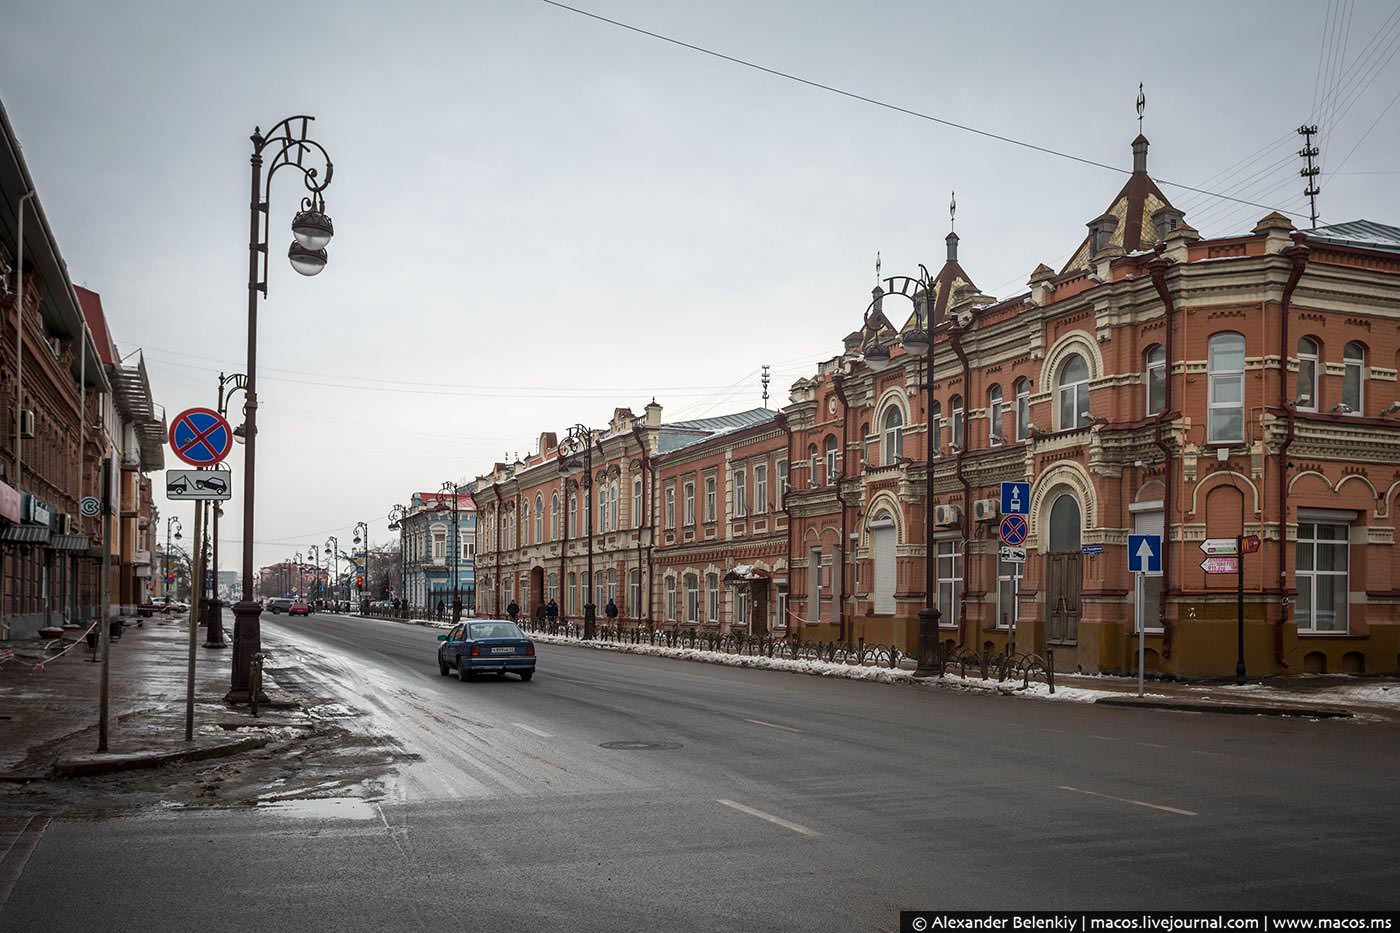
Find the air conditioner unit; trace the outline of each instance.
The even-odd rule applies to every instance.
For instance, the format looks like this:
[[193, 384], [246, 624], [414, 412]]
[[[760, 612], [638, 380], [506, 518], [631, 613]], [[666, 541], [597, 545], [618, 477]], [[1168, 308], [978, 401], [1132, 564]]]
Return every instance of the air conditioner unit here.
[[973, 504], [975, 521], [980, 522], [993, 522], [999, 518], [999, 501], [993, 498], [975, 500]]
[[936, 525], [945, 526], [960, 525], [960, 511], [958, 507], [954, 505], [941, 505], [935, 507], [935, 514], [934, 519]]
[[21, 409], [19, 412], [19, 433], [21, 438], [35, 438], [35, 426], [34, 411], [31, 409]]

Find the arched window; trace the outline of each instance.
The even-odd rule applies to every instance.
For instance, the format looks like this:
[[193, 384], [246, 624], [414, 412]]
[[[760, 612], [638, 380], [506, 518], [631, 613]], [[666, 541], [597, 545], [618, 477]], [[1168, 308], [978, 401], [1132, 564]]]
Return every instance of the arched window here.
[[632, 498], [631, 517], [633, 527], [641, 528], [643, 518], [643, 482], [641, 476], [633, 477], [632, 488]]
[[527, 499], [522, 502], [522, 544], [530, 544], [531, 522], [531, 508], [529, 500]]
[[954, 395], [950, 400], [951, 430], [951, 443], [960, 450], [965, 449], [964, 413], [963, 401], [960, 395]]
[[1015, 399], [1015, 438], [1019, 441], [1026, 440], [1029, 436], [1030, 419], [1029, 417], [1030, 383], [1027, 378], [1023, 377], [1016, 380], [1012, 387]]
[[698, 575], [691, 573], [684, 575], [685, 605], [685, 621], [689, 623], [697, 623], [699, 619], [699, 590]]
[[614, 531], [619, 528], [619, 515], [620, 485], [618, 480], [614, 479], [609, 485], [608, 528]]
[[641, 618], [642, 605], [641, 584], [641, 569], [633, 569], [630, 574], [628, 609], [631, 618]]
[[940, 401], [935, 400], [931, 403], [929, 425], [929, 442], [932, 446], [932, 454], [936, 457], [941, 454], [942, 446], [942, 407]]
[[1076, 353], [1070, 355], [1062, 364], [1058, 374], [1059, 430], [1070, 430], [1081, 426], [1087, 418], [1089, 411], [1088, 393], [1089, 369], [1083, 357]]
[[1081, 546], [1081, 512], [1079, 504], [1075, 497], [1067, 492], [1057, 497], [1051, 507], [1049, 531], [1050, 535], [1050, 551], [1054, 553], [1079, 553]]
[[1350, 414], [1361, 414], [1363, 409], [1366, 356], [1366, 349], [1363, 344], [1354, 341], [1346, 344], [1344, 350], [1344, 369], [1342, 402], [1345, 407], [1342, 412]]
[[863, 422], [860, 427], [860, 457], [862, 466], [868, 462], [869, 448], [869, 422]]
[[1211, 336], [1208, 346], [1209, 397], [1208, 426], [1208, 442], [1235, 442], [1243, 440], [1243, 383], [1245, 352], [1245, 338], [1237, 333], [1225, 332]]
[[608, 488], [606, 484], [599, 484], [597, 488], [597, 511], [594, 517], [594, 527], [596, 531], [603, 532], [608, 530], [607, 522], [608, 510], [607, 506]]
[[1160, 345], [1153, 345], [1146, 350], [1145, 359], [1146, 387], [1146, 415], [1158, 414], [1163, 410], [1165, 402], [1166, 374], [1165, 349]]
[[560, 511], [559, 492], [554, 492], [551, 497], [550, 520], [550, 540], [558, 540], [560, 533], [559, 525]]
[[578, 511], [578, 499], [576, 494], [571, 494], [568, 499], [567, 528], [566, 534], [570, 537], [576, 537], [578, 533], [577, 513]]
[[808, 452], [809, 487], [815, 487], [819, 485], [819, 455], [817, 446], [814, 444], [810, 444]]
[[711, 623], [718, 623], [720, 615], [720, 593], [719, 574], [710, 572], [706, 577], [706, 620]]
[[618, 571], [614, 568], [609, 568], [606, 573], [607, 599], [616, 602], [618, 594]]
[[1002, 387], [998, 384], [994, 384], [988, 391], [989, 441], [990, 445], [1000, 445], [1004, 440], [1003, 411], [1004, 407]]
[[544, 511], [542, 494], [537, 493], [535, 501], [535, 525], [534, 538], [536, 544], [543, 543], [544, 539]]
[[1319, 344], [1314, 338], [1305, 336], [1299, 339], [1297, 346], [1298, 368], [1295, 397], [1295, 404], [1298, 409], [1316, 411], [1320, 401], [1318, 380]]
[[828, 434], [825, 440], [825, 477], [827, 485], [834, 485], [837, 481], [837, 456], [838, 446], [835, 436]]
[[895, 465], [903, 455], [903, 433], [902, 429], [904, 422], [902, 411], [897, 405], [892, 404], [887, 408], [883, 417], [882, 428], [882, 443], [883, 461], [885, 465]]
[[667, 576], [664, 583], [665, 595], [665, 619], [668, 621], [675, 621], [677, 608], [677, 582], [675, 576]]
[[577, 614], [577, 573], [572, 571], [567, 574], [566, 582], [565, 603], [565, 612], [571, 614]]

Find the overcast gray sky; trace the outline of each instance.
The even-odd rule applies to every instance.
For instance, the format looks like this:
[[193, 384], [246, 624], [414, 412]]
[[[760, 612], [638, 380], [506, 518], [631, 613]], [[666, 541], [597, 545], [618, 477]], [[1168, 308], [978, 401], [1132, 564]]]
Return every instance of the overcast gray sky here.
[[[886, 275], [942, 262], [950, 190], [956, 189], [962, 264], [987, 293], [1015, 295], [1038, 262], [1061, 265], [1123, 182], [1122, 175], [942, 126], [718, 60], [532, 0], [312, 4], [0, 1], [0, 89], [75, 281], [100, 293], [122, 352], [144, 348], [157, 400], [170, 412], [214, 402], [218, 372], [244, 368], [249, 133], [306, 112], [337, 166], [326, 204], [337, 230], [326, 272], [304, 280], [282, 258], [299, 192], [283, 172], [273, 193], [270, 294], [261, 311], [257, 563], [273, 563], [366, 519], [376, 543], [388, 540], [385, 512], [412, 492], [480, 474], [505, 453], [531, 450], [540, 431], [606, 423], [616, 405], [639, 409], [655, 394], [669, 421], [760, 405], [759, 366], [773, 365], [775, 404], [860, 322], [880, 249]], [[1139, 80], [1145, 84], [1151, 174], [1305, 214], [1294, 128], [1312, 118], [1324, 126], [1321, 187], [1322, 224], [1365, 218], [1400, 224], [1400, 80], [1400, 11], [1390, 2], [1132, 4], [577, 0], [593, 12], [913, 110], [1128, 169]], [[1162, 186], [1207, 237], [1248, 230], [1265, 211]], [[160, 503], [191, 530], [190, 507]], [[226, 521], [224, 543], [237, 545], [242, 526]]]

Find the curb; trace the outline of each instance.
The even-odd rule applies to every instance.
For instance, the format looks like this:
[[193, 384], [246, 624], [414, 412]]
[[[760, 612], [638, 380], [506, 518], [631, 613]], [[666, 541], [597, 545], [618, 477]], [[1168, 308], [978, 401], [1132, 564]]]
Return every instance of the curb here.
[[1255, 705], [1160, 698], [1114, 697], [1102, 697], [1095, 700], [1096, 704], [1117, 707], [1151, 708], [1193, 712], [1242, 715], [1260, 715], [1322, 719], [1352, 718], [1354, 714], [1350, 709], [1332, 707], [1328, 708], [1275, 705]]
[[54, 771], [55, 775], [65, 777], [113, 773], [123, 771], [159, 767], [171, 763], [196, 761], [227, 756], [258, 748], [272, 741], [274, 737], [269, 735], [252, 735], [195, 748], [166, 752], [98, 753], [70, 756], [58, 759]]

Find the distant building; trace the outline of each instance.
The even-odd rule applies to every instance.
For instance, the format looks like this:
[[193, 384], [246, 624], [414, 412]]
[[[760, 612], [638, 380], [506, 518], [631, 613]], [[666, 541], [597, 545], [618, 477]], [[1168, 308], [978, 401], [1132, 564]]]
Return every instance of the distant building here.
[[476, 505], [472, 495], [460, 490], [455, 494], [436, 492], [416, 492], [411, 495], [407, 512], [400, 524], [401, 557], [403, 564], [404, 596], [410, 607], [421, 612], [433, 613], [440, 601], [449, 613], [455, 598], [460, 599], [464, 611], [474, 611], [477, 603], [475, 563], [477, 522]]

